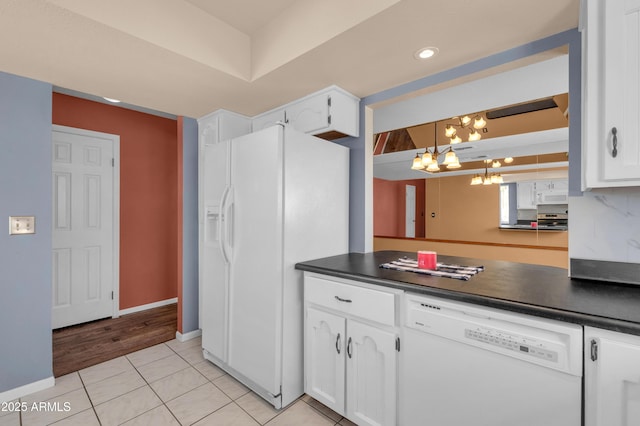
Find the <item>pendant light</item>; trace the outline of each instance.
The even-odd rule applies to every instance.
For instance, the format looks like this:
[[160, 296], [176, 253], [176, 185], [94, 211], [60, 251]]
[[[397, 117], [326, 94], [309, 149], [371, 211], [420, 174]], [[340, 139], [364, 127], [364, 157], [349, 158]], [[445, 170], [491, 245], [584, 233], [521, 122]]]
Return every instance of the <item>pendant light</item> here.
[[437, 122], [434, 122], [434, 144], [433, 153], [427, 147], [422, 155], [417, 154], [412, 163], [411, 169], [430, 172], [432, 173], [440, 171], [440, 165], [437, 158], [444, 153], [445, 157], [442, 163], [444, 165], [449, 169], [456, 169], [461, 167], [459, 160], [452, 147], [450, 147], [444, 151], [439, 151], [437, 143]]

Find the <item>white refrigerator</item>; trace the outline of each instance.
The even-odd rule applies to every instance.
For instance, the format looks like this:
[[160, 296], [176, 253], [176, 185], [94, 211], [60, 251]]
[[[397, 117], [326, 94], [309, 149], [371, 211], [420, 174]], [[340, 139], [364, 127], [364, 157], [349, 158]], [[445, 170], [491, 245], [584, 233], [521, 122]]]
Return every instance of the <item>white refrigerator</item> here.
[[230, 140], [203, 146], [200, 153], [203, 157], [201, 176], [200, 279], [202, 346], [205, 358], [222, 368], [277, 408], [284, 407], [303, 394], [303, 288], [301, 271], [294, 270], [294, 263], [348, 252], [349, 148], [295, 131], [287, 126], [277, 125], [261, 131]]

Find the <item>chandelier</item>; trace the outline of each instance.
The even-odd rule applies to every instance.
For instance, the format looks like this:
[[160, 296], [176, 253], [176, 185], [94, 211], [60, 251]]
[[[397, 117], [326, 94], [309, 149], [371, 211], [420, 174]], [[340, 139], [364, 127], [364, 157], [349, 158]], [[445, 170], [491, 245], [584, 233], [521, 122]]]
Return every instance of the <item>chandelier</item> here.
[[442, 151], [439, 151], [437, 143], [437, 123], [434, 122], [434, 147], [432, 152], [429, 148], [425, 148], [425, 151], [421, 156], [418, 152], [413, 160], [411, 169], [429, 172], [440, 172], [440, 164], [438, 158], [444, 154], [444, 159], [441, 164], [446, 166], [447, 169], [456, 169], [461, 167], [459, 160], [452, 147], [450, 147]]
[[[496, 173], [488, 174], [488, 164], [492, 162], [492, 168], [497, 168], [501, 167], [501, 163], [498, 161], [493, 161], [492, 159], [484, 160], [485, 164], [485, 171], [484, 176], [480, 174], [474, 175], [471, 181], [470, 185], [483, 185], [500, 184], [504, 182], [502, 177], [500, 173]], [[512, 160], [507, 162], [513, 161]]]
[[453, 119], [458, 119], [458, 124], [447, 124], [445, 128], [445, 136], [450, 138], [450, 144], [457, 144], [463, 141], [457, 133], [457, 128], [464, 129], [470, 127], [468, 138], [469, 143], [470, 142], [476, 141], [481, 139], [481, 131], [485, 129], [487, 123], [483, 116], [478, 114], [472, 119], [467, 115], [460, 117], [453, 117]]

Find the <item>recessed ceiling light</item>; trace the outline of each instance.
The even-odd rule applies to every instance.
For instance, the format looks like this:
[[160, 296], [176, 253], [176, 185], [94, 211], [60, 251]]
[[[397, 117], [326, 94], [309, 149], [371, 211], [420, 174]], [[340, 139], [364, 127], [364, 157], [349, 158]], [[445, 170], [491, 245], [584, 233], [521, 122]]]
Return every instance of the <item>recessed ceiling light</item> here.
[[114, 103], [118, 103], [122, 102], [120, 100], [106, 97], [104, 97], [102, 98], [110, 102]]
[[414, 57], [417, 59], [421, 60], [430, 58], [436, 55], [439, 51], [440, 50], [436, 47], [426, 47], [420, 49], [414, 53]]

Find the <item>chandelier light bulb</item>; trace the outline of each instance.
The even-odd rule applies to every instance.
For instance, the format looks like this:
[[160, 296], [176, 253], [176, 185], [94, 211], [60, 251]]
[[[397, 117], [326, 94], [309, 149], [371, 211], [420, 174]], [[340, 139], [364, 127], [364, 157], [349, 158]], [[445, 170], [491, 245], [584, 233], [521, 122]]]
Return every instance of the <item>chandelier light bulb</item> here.
[[450, 139], [450, 144], [457, 144], [462, 142], [462, 139], [457, 135], [454, 136], [454, 137]]
[[438, 164], [437, 160], [436, 160], [429, 164], [428, 168], [427, 166], [427, 171], [430, 172], [436, 172], [440, 171], [440, 168]]
[[490, 177], [486, 176], [485, 177], [483, 181], [483, 185], [490, 185], [492, 184], [491, 179]]
[[506, 164], [509, 164], [513, 162], [515, 160], [511, 157], [507, 157], [503, 159]]
[[429, 151], [426, 151], [422, 156], [421, 163], [423, 167], [426, 167], [431, 164], [434, 160], [433, 156], [432, 155]]
[[475, 141], [477, 141], [481, 139], [481, 134], [475, 130], [473, 130], [469, 133], [469, 137], [468, 139], [470, 142]]
[[501, 165], [500, 161], [497, 160], [492, 163], [492, 168], [497, 168], [501, 167]]
[[473, 127], [476, 129], [481, 129], [485, 127], [487, 123], [486, 124], [486, 120], [481, 116], [479, 115], [475, 117]]
[[454, 151], [450, 150], [451, 151], [448, 151], [443, 162], [443, 164], [447, 165], [458, 162], [458, 159]]
[[461, 166], [458, 159], [456, 158], [455, 162], [451, 163], [447, 165], [447, 169], [457, 169], [461, 167]]
[[451, 138], [455, 136], [456, 135], [456, 131], [455, 127], [452, 126], [454, 125], [448, 124], [445, 128], [445, 136]]
[[460, 121], [462, 125], [462, 126], [466, 126], [471, 122], [471, 118], [470, 117], [465, 115], [461, 119], [460, 117]]
[[481, 185], [483, 182], [482, 178], [480, 175], [476, 175], [472, 178], [471, 183], [471, 185]]
[[416, 156], [413, 160], [412, 166], [411, 169], [416, 170], [423, 170], [422, 161], [419, 155], [417, 153]]

